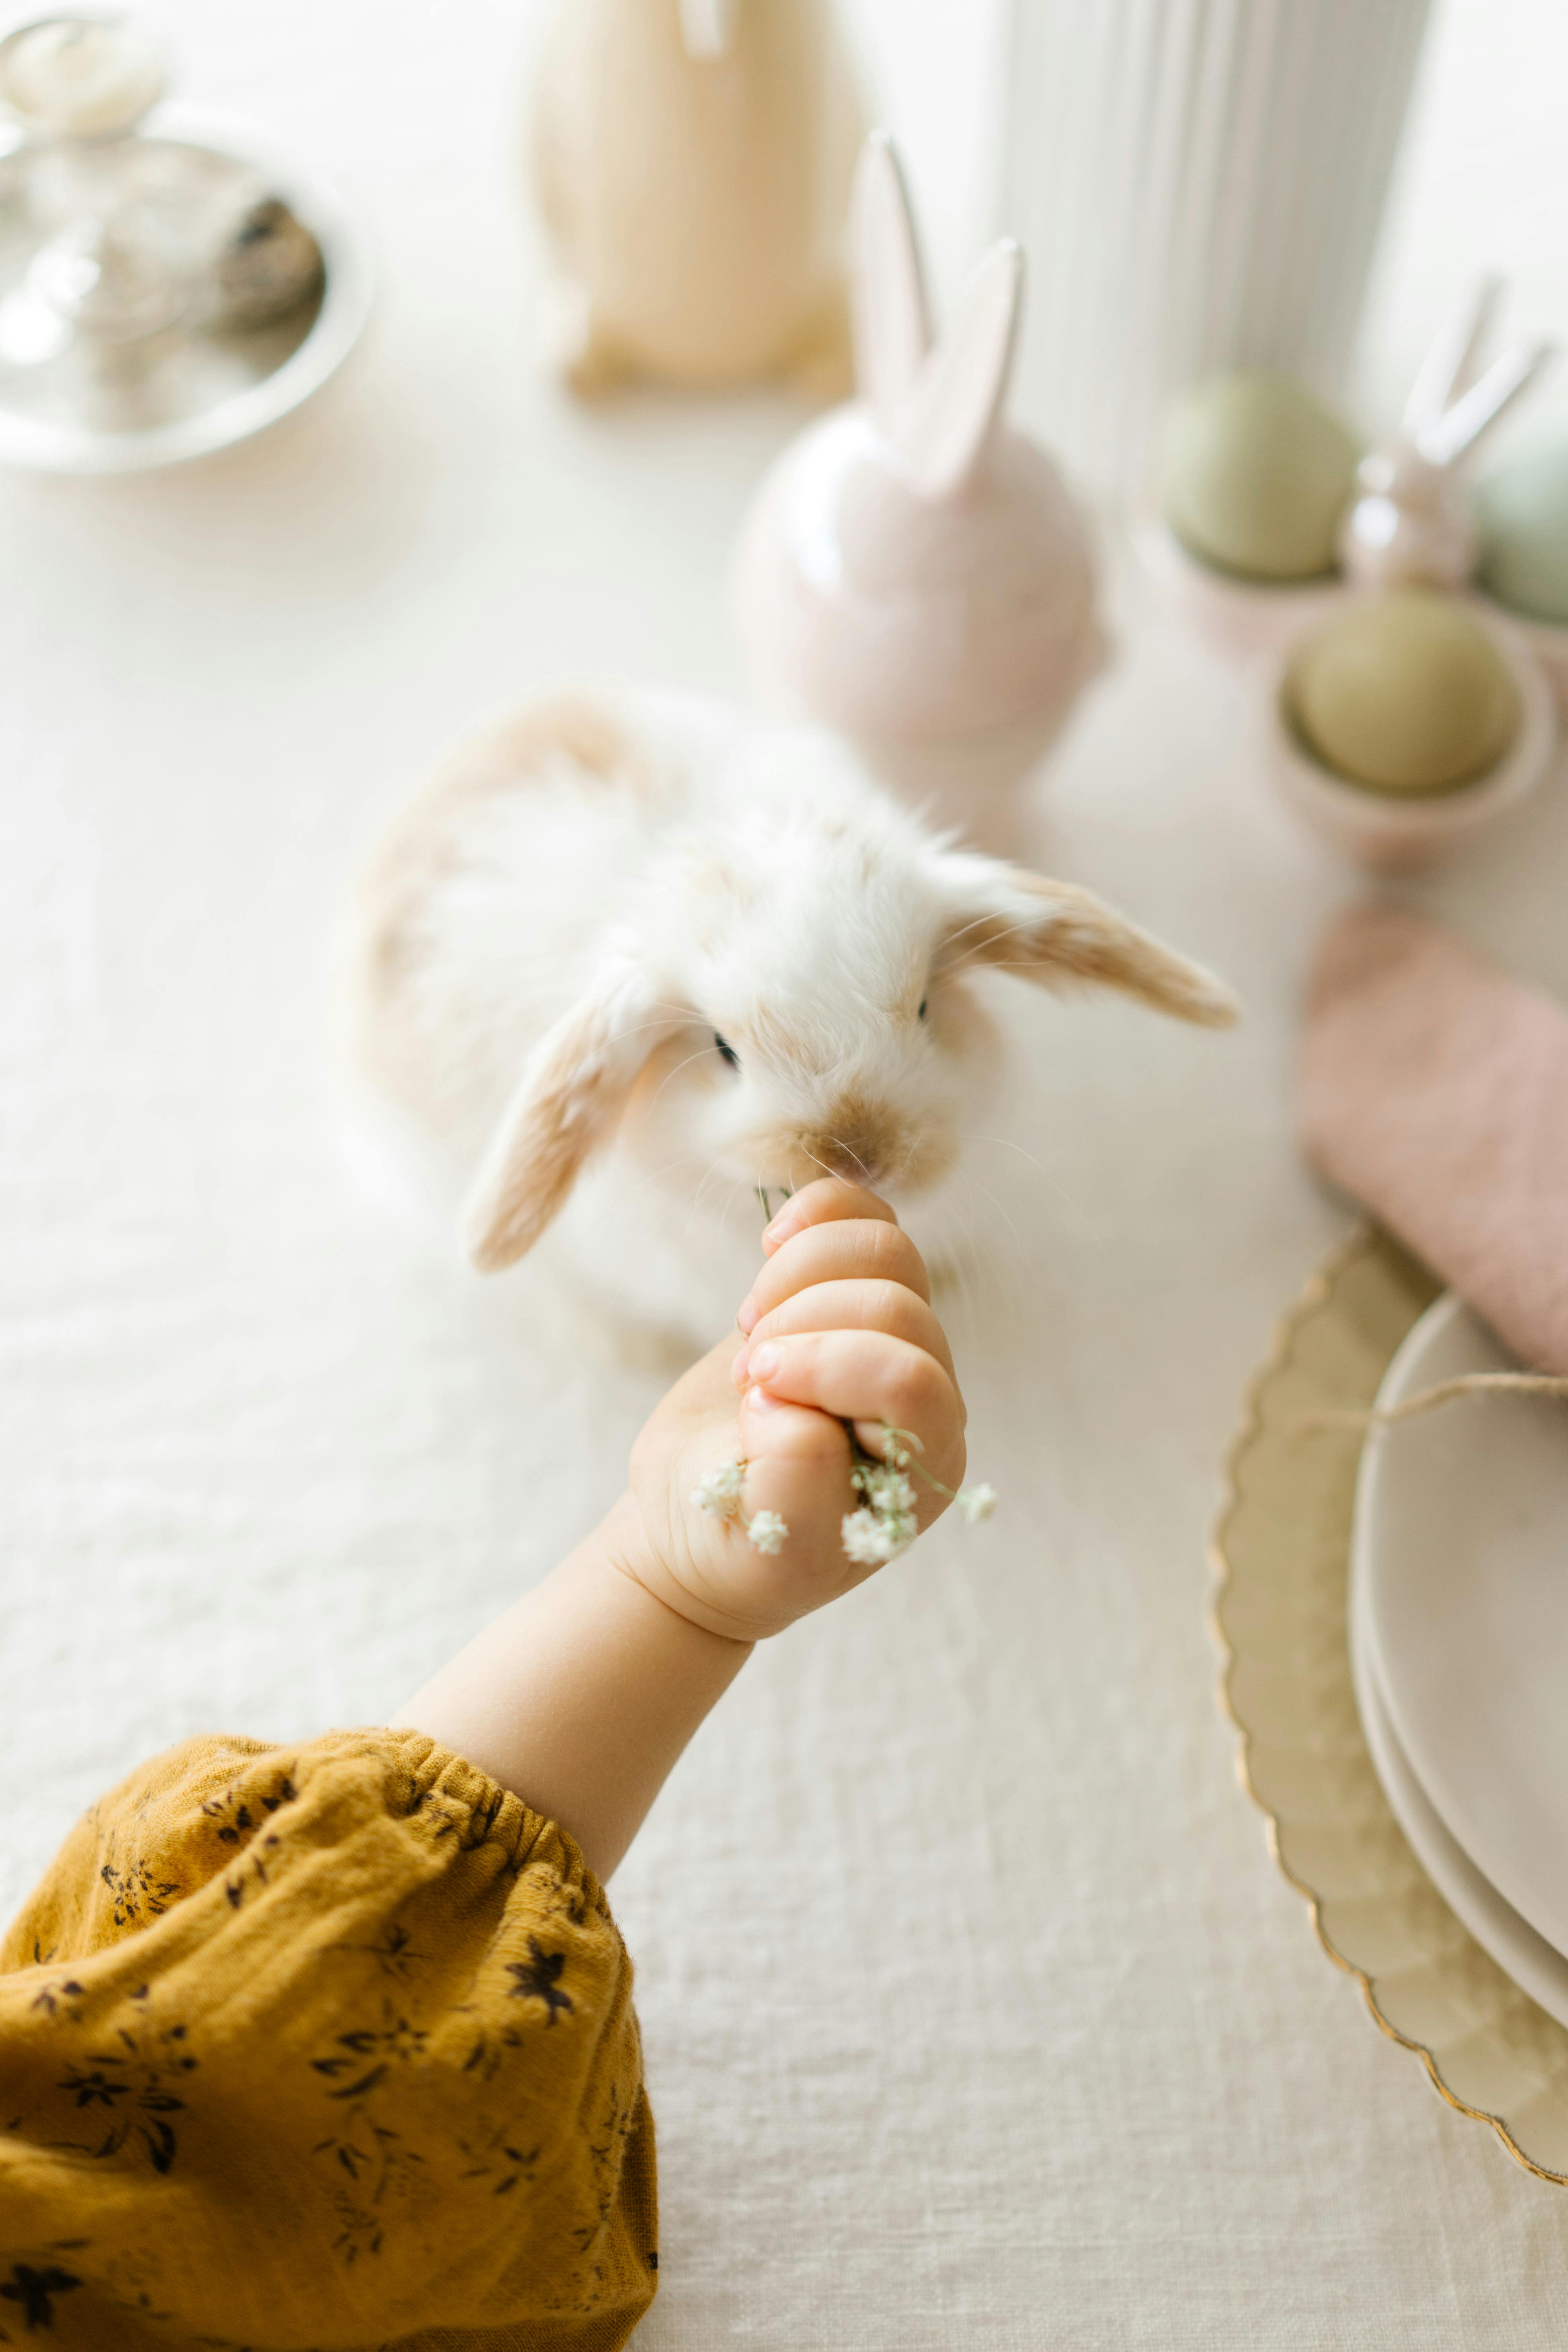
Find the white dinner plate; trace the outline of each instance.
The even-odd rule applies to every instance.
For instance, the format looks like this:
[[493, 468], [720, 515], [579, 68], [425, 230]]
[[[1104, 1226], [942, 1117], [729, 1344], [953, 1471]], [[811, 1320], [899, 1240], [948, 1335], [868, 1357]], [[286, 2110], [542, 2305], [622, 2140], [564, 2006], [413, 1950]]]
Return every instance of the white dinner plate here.
[[1485, 1877], [1451, 1836], [1421, 1786], [1393, 1730], [1365, 1636], [1364, 1586], [1353, 1590], [1349, 1628], [1352, 1667], [1358, 1708], [1367, 1745], [1389, 1805], [1423, 1867], [1465, 1927], [1525, 1992], [1560, 2022], [1568, 2027], [1568, 1960], [1533, 1929]]
[[[1411, 1421], [1373, 1431], [1364, 1450], [1357, 1487], [1351, 1568], [1362, 1642], [1396, 1745], [1438, 1822], [1477, 1874], [1558, 1954], [1568, 1954], [1568, 1408], [1519, 1395], [1461, 1398]], [[1452, 1294], [1426, 1311], [1392, 1362], [1378, 1396], [1384, 1407], [1458, 1374], [1518, 1369], [1488, 1328]]]

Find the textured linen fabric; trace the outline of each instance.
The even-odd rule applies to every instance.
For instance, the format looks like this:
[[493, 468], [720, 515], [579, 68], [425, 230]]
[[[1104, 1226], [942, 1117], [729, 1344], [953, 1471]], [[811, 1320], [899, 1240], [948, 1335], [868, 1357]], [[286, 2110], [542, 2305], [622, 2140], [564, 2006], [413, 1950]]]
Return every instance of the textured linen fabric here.
[[396, 2341], [423, 2352], [616, 2352], [653, 2298], [657, 2260], [653, 2141], [626, 1956], [600, 1887], [569, 1839], [461, 1759], [415, 1731], [334, 1733], [295, 1747], [200, 1737], [142, 1766], [82, 1817], [0, 1947], [0, 2308], [64, 2347], [360, 2347]]
[[[971, 1143], [975, 1265], [942, 1300], [970, 1408], [973, 1469], [1002, 1493], [989, 1525], [937, 1528], [886, 1575], [759, 1651], [680, 1762], [610, 1890], [631, 1955], [659, 2147], [660, 2290], [633, 2352], [1558, 2352], [1568, 2336], [1568, 2197], [1527, 2176], [1377, 2031], [1269, 1859], [1215, 1704], [1203, 1548], [1222, 1456], [1274, 1318], [1347, 1219], [1302, 1171], [1293, 1139], [1301, 986], [1324, 919], [1361, 885], [1289, 818], [1256, 755], [1254, 689], [1124, 596], [1114, 615], [1122, 650], [1049, 765], [1039, 856], [1224, 973], [1245, 1007], [1236, 1033], [1203, 1037], [1121, 1005], [1055, 1003], [994, 981], [1017, 1084]], [[279, 433], [188, 473], [121, 484], [0, 483], [0, 1916], [11, 1916], [82, 1809], [145, 1755], [216, 1723], [289, 1742], [395, 1714], [435, 1668], [567, 1552], [621, 1489], [628, 1445], [661, 1384], [549, 1316], [542, 1268], [481, 1284], [451, 1247], [378, 1217], [345, 1173], [319, 1069], [327, 942], [346, 881], [391, 811], [454, 740], [533, 686], [594, 670], [737, 691], [726, 570], [744, 503], [801, 412], [777, 397], [570, 407], [540, 381], [529, 331], [535, 260], [511, 138], [535, 10], [517, 1], [156, 3], [187, 96], [260, 125], [270, 147], [328, 163], [384, 257], [379, 318], [346, 378]], [[1521, 974], [1568, 993], [1568, 795], [1560, 778], [1452, 870], [1407, 894]], [[970, 0], [883, 0], [892, 127], [960, 178], [950, 68], [973, 39]], [[1513, 0], [1461, 0], [1478, 21], [1456, 133], [1471, 133]], [[1449, 164], [1467, 235], [1489, 220], [1458, 137]], [[1417, 342], [1453, 289], [1453, 250], [1436, 250]]]
[[1327, 1176], [1363, 1202], [1460, 1292], [1531, 1367], [1568, 1375], [1568, 1013], [1444, 930], [1404, 908], [1377, 905], [1352, 910], [1329, 930], [1310, 978], [1301, 1078], [1301, 1131], [1308, 1158]]

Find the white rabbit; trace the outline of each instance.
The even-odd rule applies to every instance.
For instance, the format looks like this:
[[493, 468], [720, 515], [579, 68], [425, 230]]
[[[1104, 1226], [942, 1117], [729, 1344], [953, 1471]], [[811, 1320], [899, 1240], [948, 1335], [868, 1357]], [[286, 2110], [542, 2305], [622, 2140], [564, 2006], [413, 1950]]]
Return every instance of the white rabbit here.
[[563, 0], [537, 83], [532, 139], [533, 182], [556, 261], [546, 309], [547, 357], [579, 392], [593, 393], [637, 375], [689, 385], [717, 385], [784, 373], [824, 397], [838, 397], [849, 377], [842, 232], [861, 122], [853, 79], [829, 0]]
[[839, 1171], [913, 1205], [916, 1236], [940, 1258], [961, 1154], [998, 1076], [999, 1041], [968, 976], [992, 965], [1047, 986], [1103, 985], [1187, 1021], [1219, 1026], [1235, 1015], [1223, 987], [1083, 891], [951, 846], [867, 781], [842, 746], [810, 730], [763, 730], [701, 705], [629, 694], [537, 702], [470, 744], [396, 823], [368, 870], [353, 911], [350, 971], [357, 1059], [364, 1074], [445, 1148], [468, 1187], [461, 1230], [479, 1268], [508, 1266], [552, 1226], [582, 1282], [615, 1318], [706, 1345], [726, 1327], [755, 1269], [763, 1199]]
[[1357, 472], [1361, 488], [1341, 528], [1341, 558], [1350, 582], [1364, 589], [1421, 584], [1453, 591], [1469, 581], [1479, 546], [1461, 465], [1539, 372], [1550, 347], [1524, 342], [1509, 347], [1478, 379], [1477, 370], [1500, 290], [1498, 280], [1488, 278], [1467, 289], [1427, 352], [1408, 399], [1398, 434], [1363, 458]]
[[1081, 687], [1106, 659], [1086, 526], [1050, 458], [1004, 419], [1022, 301], [1023, 256], [1005, 239], [981, 261], [949, 333], [932, 349], [914, 223], [892, 142], [880, 131], [868, 140], [857, 176], [851, 226], [855, 342], [860, 396], [807, 428], [770, 470], [742, 527], [737, 582], [741, 625], [754, 679], [764, 699], [784, 713], [826, 723], [850, 739], [881, 779], [944, 821], [1011, 845], [1017, 830], [1011, 797], [1060, 729]]

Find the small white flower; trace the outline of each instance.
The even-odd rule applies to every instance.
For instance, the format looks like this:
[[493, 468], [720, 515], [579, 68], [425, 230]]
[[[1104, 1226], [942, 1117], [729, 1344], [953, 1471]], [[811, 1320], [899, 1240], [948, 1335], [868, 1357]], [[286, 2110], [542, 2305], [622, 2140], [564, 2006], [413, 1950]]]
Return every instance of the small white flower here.
[[910, 1541], [913, 1529], [903, 1532], [904, 1523], [881, 1517], [868, 1508], [845, 1516], [841, 1525], [843, 1548], [851, 1560], [860, 1565], [879, 1566], [889, 1560]]
[[988, 1482], [962, 1488], [955, 1498], [960, 1511], [971, 1525], [989, 1518], [994, 1512], [999, 1499], [996, 1490]]
[[747, 1526], [747, 1531], [751, 1543], [764, 1554], [777, 1554], [789, 1534], [787, 1525], [778, 1514], [765, 1509], [753, 1513]]
[[900, 1434], [884, 1427], [883, 1435], [883, 1461], [892, 1469], [900, 1470], [907, 1466], [911, 1457], [908, 1446], [902, 1443]]
[[914, 1488], [909, 1477], [896, 1469], [877, 1468], [863, 1473], [858, 1488], [875, 1512], [904, 1517], [914, 1514], [916, 1501]]
[[706, 1475], [693, 1492], [691, 1499], [697, 1507], [708, 1515], [721, 1518], [732, 1518], [738, 1516], [746, 1466], [742, 1461], [732, 1460], [719, 1465]]

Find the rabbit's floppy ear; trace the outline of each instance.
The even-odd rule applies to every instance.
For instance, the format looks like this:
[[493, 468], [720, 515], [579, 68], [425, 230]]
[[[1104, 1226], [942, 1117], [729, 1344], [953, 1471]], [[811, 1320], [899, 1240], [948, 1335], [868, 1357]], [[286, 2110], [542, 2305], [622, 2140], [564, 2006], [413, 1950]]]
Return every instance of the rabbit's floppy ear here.
[[923, 495], [938, 499], [957, 490], [970, 476], [982, 457], [1006, 400], [1016, 355], [1024, 280], [1024, 256], [1016, 242], [1003, 238], [984, 256], [971, 278], [952, 326], [927, 360], [900, 412], [894, 436]]
[[689, 58], [700, 62], [726, 57], [733, 47], [740, 0], [678, 0], [682, 43]]
[[857, 383], [883, 432], [895, 436], [901, 412], [927, 355], [930, 330], [921, 262], [910, 198], [894, 145], [886, 131], [872, 131], [862, 148], [852, 194], [852, 310]]
[[951, 971], [986, 964], [1046, 987], [1101, 986], [1120, 992], [1175, 1018], [1204, 1026], [1228, 1026], [1238, 1017], [1236, 1001], [1225, 985], [1201, 967], [1163, 946], [1084, 889], [982, 857], [960, 856], [943, 861], [955, 868], [957, 910], [938, 950], [938, 970]]
[[462, 1216], [464, 1236], [475, 1265], [487, 1273], [508, 1266], [531, 1248], [563, 1205], [586, 1157], [611, 1136], [651, 1048], [680, 1024], [679, 1013], [654, 1003], [644, 971], [636, 960], [624, 956], [606, 967], [595, 986], [548, 1032], [530, 1055], [474, 1180]]

